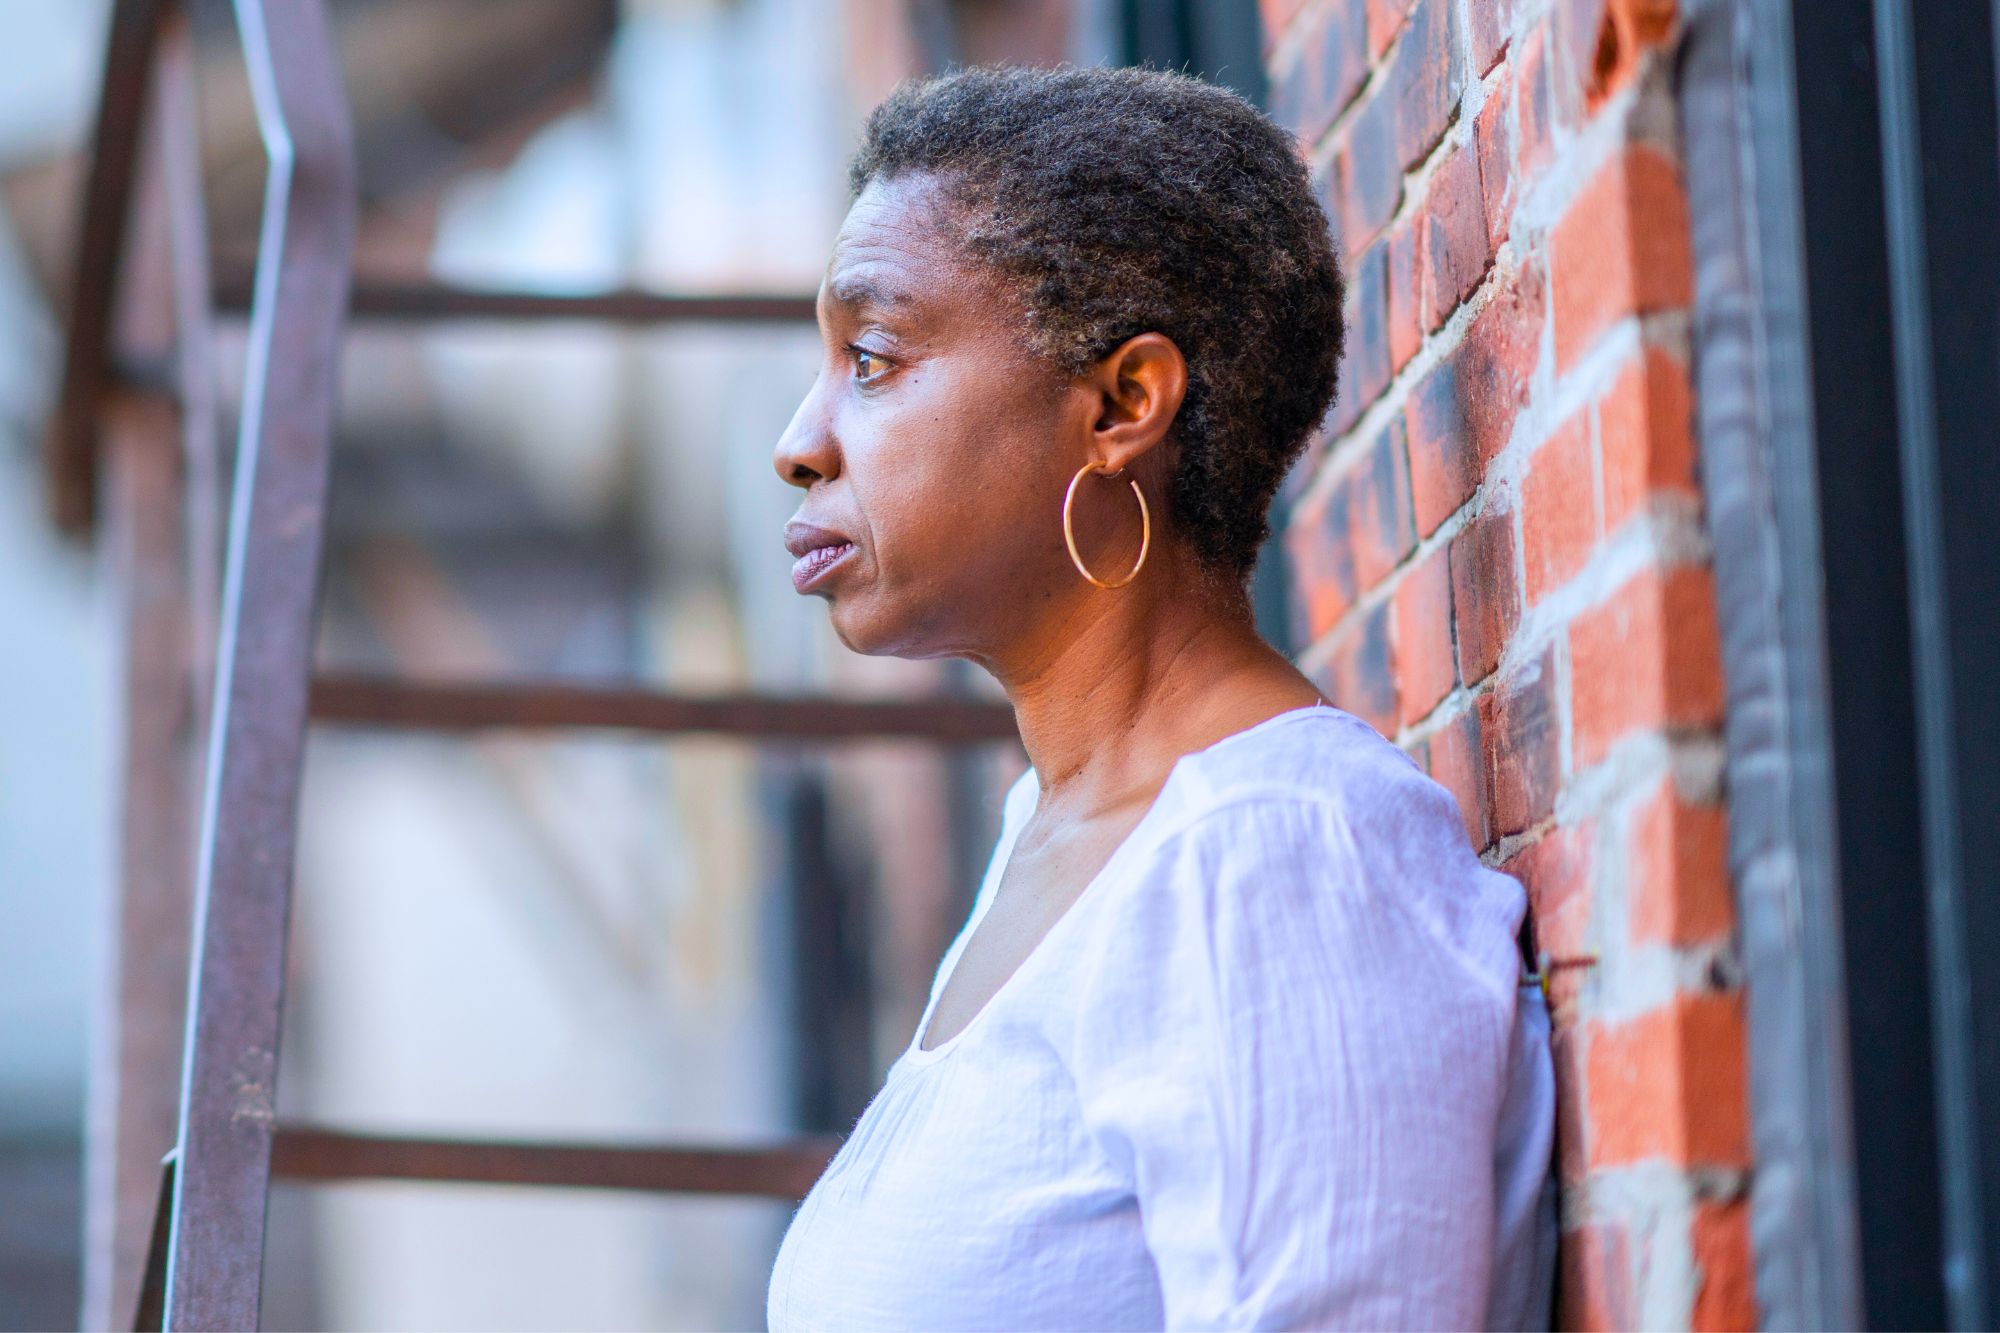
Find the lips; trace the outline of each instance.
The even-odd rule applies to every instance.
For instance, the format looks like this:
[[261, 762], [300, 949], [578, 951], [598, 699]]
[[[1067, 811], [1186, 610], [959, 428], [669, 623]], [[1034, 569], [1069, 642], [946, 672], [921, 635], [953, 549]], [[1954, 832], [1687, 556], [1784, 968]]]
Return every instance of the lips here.
[[794, 519], [785, 526], [784, 543], [788, 551], [796, 557], [792, 572], [792, 580], [797, 591], [805, 593], [856, 550], [855, 543], [842, 532]]

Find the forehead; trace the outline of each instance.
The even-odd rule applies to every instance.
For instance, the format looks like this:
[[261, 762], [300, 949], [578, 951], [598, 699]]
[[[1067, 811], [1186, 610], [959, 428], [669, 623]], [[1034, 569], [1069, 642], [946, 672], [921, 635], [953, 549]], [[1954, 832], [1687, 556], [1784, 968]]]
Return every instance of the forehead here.
[[854, 201], [836, 237], [823, 282], [822, 303], [836, 309], [868, 309], [877, 313], [912, 315], [945, 313], [946, 308], [988, 301], [996, 295], [991, 282], [970, 271], [953, 251], [946, 209], [933, 181], [919, 175], [873, 180]]

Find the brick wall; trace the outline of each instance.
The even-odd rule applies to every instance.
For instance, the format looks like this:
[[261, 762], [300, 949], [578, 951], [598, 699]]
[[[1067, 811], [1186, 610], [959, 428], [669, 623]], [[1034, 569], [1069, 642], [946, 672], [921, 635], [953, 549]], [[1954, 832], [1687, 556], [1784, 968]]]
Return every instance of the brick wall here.
[[1672, 0], [1262, 0], [1273, 113], [1298, 133], [1343, 253], [1350, 284], [1350, 344], [1338, 401], [1284, 495], [1299, 661], [1339, 703], [1373, 722], [1458, 795], [1473, 843], [1529, 887], [1556, 1020], [1563, 1243], [1557, 1327], [1749, 1328], [1756, 1321], [1745, 1199], [1749, 1161], [1742, 1002], [1724, 847], [1720, 657], [1692, 425], [1689, 367], [1690, 245], [1670, 73], [1678, 20]]

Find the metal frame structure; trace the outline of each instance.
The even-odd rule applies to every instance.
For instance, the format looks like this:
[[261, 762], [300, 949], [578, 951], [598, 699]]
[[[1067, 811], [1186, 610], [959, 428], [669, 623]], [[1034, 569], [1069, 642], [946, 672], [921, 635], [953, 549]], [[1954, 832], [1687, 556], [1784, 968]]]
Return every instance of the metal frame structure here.
[[1696, 241], [1697, 400], [1727, 668], [1731, 836], [1750, 1009], [1756, 1170], [1751, 1209], [1760, 1301], [1768, 1327], [1992, 1327], [2000, 1248], [2000, 720], [1989, 704], [2000, 684], [2000, 569], [1989, 553], [2000, 518], [2000, 302], [2000, 105], [1996, 105], [1996, 10], [1990, 3], [1928, 5], [1907, 0], [1713, 0], [1692, 6], [1680, 80]]
[[[878, 703], [806, 697], [698, 696], [542, 682], [460, 684], [312, 675], [324, 547], [332, 428], [341, 342], [349, 318], [666, 321], [811, 321], [811, 298], [620, 293], [575, 299], [375, 282], [350, 273], [359, 204], [353, 135], [326, 0], [233, 0], [269, 169], [255, 275], [211, 280], [199, 174], [190, 27], [174, 0], [117, 0], [86, 199], [61, 403], [48, 459], [55, 514], [72, 531], [94, 521], [102, 427], [112, 462], [114, 542], [128, 586], [131, 663], [118, 1045], [100, 1079], [113, 1090], [119, 1175], [93, 1251], [87, 1318], [154, 1328], [257, 1327], [269, 1181], [380, 1178], [801, 1197], [835, 1148], [824, 1134], [761, 1147], [560, 1144], [382, 1137], [277, 1122], [276, 1085], [303, 749], [310, 723], [400, 728], [593, 728], [815, 743], [904, 738], [949, 745], [987, 744], [1016, 734], [1005, 705], [959, 700]], [[248, 308], [251, 335], [232, 499], [226, 519], [215, 502], [220, 465], [212, 333], [218, 311]], [[151, 1181], [130, 1166], [178, 1090], [174, 1146]], [[185, 1027], [175, 1080], [157, 1016], [174, 1008], [164, 989], [184, 977]], [[205, 754], [188, 763], [178, 742], [190, 730], [206, 735]], [[189, 817], [194, 772], [202, 792], [198, 836]], [[135, 261], [120, 271], [130, 229], [139, 237]]]
[[1756, 1172], [1750, 1205], [1760, 1304], [1773, 1327], [1859, 1328], [1861, 1299], [1841, 916], [1839, 909], [1825, 606], [1817, 575], [1823, 563], [1800, 242], [1797, 140], [1790, 34], [1780, 6], [1718, 0], [1693, 9], [1679, 74], [1696, 267], [1696, 401], [1726, 669], [1731, 852], [1748, 997]]

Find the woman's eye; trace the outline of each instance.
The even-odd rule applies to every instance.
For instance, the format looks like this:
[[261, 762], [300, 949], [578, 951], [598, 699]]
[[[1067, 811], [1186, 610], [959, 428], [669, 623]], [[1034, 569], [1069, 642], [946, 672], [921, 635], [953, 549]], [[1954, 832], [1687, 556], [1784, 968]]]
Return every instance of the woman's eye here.
[[883, 357], [863, 347], [850, 345], [849, 350], [853, 356], [857, 379], [864, 382], [872, 381], [887, 371], [888, 363]]

